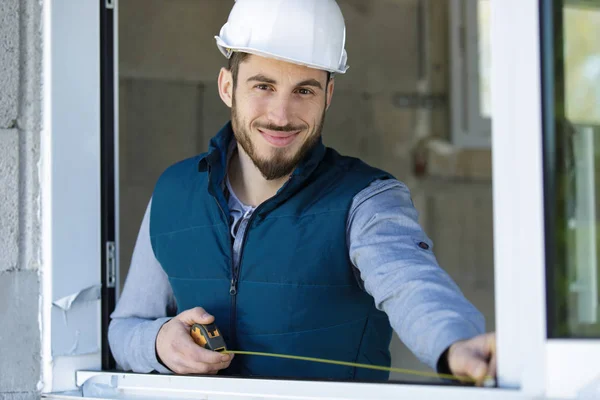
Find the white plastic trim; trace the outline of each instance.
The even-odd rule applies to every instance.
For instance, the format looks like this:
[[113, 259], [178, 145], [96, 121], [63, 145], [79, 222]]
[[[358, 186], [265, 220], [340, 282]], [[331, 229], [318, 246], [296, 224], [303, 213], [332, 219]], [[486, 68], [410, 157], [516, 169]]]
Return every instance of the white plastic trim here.
[[[42, 285], [42, 350], [43, 392], [67, 390], [75, 387], [75, 370], [100, 368], [100, 302], [92, 296], [77, 296], [100, 284], [100, 104], [100, 65], [99, 4], [97, 0], [52, 0], [44, 3], [44, 127], [42, 142], [42, 244], [43, 248]], [[60, 303], [61, 307], [54, 305], [55, 300], [71, 298], [73, 302]]]
[[214, 399], [270, 399], [323, 400], [422, 399], [456, 399], [467, 400], [474, 399], [507, 400], [528, 398], [516, 391], [510, 390], [466, 387], [430, 386], [421, 385], [321, 382], [213, 377], [200, 377], [114, 373], [81, 372], [77, 373], [77, 384], [83, 388], [83, 393], [110, 399], [117, 395], [121, 398], [191, 398]]
[[119, 123], [120, 112], [119, 99], [120, 99], [119, 92], [120, 85], [119, 84], [119, 39], [118, 41], [119, 33], [118, 27], [119, 15], [119, 0], [114, 0], [113, 16], [114, 26], [113, 58], [114, 62], [114, 153], [115, 154], [114, 163], [115, 207], [115, 232], [116, 254], [116, 281], [115, 300], [119, 301], [121, 284], [120, 271], [120, 183], [119, 142], [120, 138]]
[[495, 280], [499, 384], [503, 387], [519, 387], [528, 395], [543, 396], [545, 388], [545, 331], [546, 325], [545, 286], [544, 220], [543, 209], [541, 85], [539, 6], [537, 1], [504, 0], [491, 2], [492, 18], [491, 28], [492, 58], [492, 119]]
[[41, 380], [38, 386], [39, 391], [52, 392], [52, 367], [51, 330], [52, 284], [52, 244], [51, 237], [52, 215], [50, 211], [52, 207], [51, 189], [52, 185], [51, 176], [51, 158], [52, 150], [51, 146], [52, 122], [52, 34], [51, 1], [45, 1], [42, 6], [43, 34], [43, 47], [42, 76], [43, 84], [42, 117], [43, 121], [42, 128], [40, 152], [41, 156], [40, 166], [41, 194], [41, 224], [42, 236], [41, 240], [42, 256], [40, 306], [41, 354], [42, 369]]
[[[547, 389], [548, 396], [559, 398], [576, 398], [582, 390], [591, 385], [596, 381], [596, 385], [600, 387], [600, 369], [597, 368], [597, 360], [600, 359], [600, 340], [564, 339], [552, 339], [548, 341], [546, 348], [547, 356], [547, 369], [546, 373]], [[600, 390], [596, 393], [600, 396]]]

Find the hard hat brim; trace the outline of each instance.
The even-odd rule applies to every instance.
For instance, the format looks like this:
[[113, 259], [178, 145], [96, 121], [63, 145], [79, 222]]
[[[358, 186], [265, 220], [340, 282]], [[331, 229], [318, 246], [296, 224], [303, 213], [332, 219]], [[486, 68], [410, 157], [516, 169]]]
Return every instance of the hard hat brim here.
[[340, 74], [345, 74], [349, 67], [348, 65], [336, 68], [331, 68], [326, 66], [305, 62], [295, 59], [273, 54], [268, 52], [259, 50], [249, 47], [239, 47], [227, 45], [219, 36], [215, 36], [218, 48], [225, 57], [230, 58], [233, 52], [243, 52], [287, 62], [333, 73]]

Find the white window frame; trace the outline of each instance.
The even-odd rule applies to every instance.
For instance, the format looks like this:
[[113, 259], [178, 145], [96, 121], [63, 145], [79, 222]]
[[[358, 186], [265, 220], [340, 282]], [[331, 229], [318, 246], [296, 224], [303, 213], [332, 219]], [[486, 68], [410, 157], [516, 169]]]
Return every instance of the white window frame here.
[[[132, 396], [194, 398], [348, 399], [397, 398], [499, 399], [572, 398], [584, 386], [593, 381], [595, 364], [586, 361], [600, 355], [599, 342], [546, 340], [546, 326], [542, 160], [541, 85], [539, 23], [539, 1], [512, 0], [492, 1], [492, 43], [494, 54], [492, 70], [493, 144], [494, 245], [499, 389], [489, 389], [424, 385], [341, 383], [153, 375], [101, 372], [100, 352], [79, 354], [76, 346], [71, 355], [59, 355], [57, 349], [73, 344], [73, 331], [96, 338], [100, 347], [99, 301], [76, 302], [69, 316], [69, 331], [62, 330], [65, 316], [52, 302], [100, 282], [100, 237], [99, 42], [98, 0], [51, 0], [44, 3], [44, 131], [42, 142], [42, 244], [43, 248], [42, 329], [43, 396], [49, 398], [70, 398], [82, 395], [111, 398]], [[90, 312], [94, 317], [91, 323], [85, 318]], [[64, 68], [70, 62], [78, 68]], [[81, 390], [73, 393], [57, 393], [70, 390]]]
[[480, 91], [479, 36], [479, 21], [478, 16], [479, 0], [450, 0], [449, 13], [450, 13], [449, 24], [450, 72], [450, 100], [451, 138], [454, 145], [459, 148], [491, 148], [491, 118], [484, 117], [480, 111]]
[[544, 235], [542, 102], [541, 95], [541, 44], [539, 24], [540, 6], [538, 1], [503, 0], [492, 2], [492, 46], [494, 50], [492, 66], [493, 162], [495, 262], [496, 268], [496, 304], [498, 345], [500, 349], [498, 356], [499, 380], [501, 387], [518, 386], [528, 395], [542, 394], [552, 398], [574, 398], [587, 388], [595, 393], [594, 399], [600, 393], [599, 376], [594, 360], [600, 358], [600, 340], [547, 339], [547, 322]]
[[93, 297], [98, 297], [100, 284], [100, 217], [100, 55], [99, 4], [97, 0], [72, 1], [68, 0], [43, 1], [43, 78], [44, 96], [42, 109], [44, 121], [41, 148], [41, 212], [43, 265], [41, 296], [42, 318], [42, 382], [45, 391], [59, 391], [73, 386], [75, 369], [94, 368], [101, 362], [100, 343], [100, 302]]
[[497, 329], [499, 384], [504, 387], [520, 387], [523, 392], [532, 396], [545, 394], [544, 376], [545, 362], [543, 347], [545, 336], [545, 270], [542, 155], [541, 78], [539, 12], [539, 2], [534, 0], [492, 0], [491, 40], [493, 49], [492, 74], [492, 104], [493, 120], [492, 153], [494, 217], [494, 244], [496, 324]]
[[[40, 298], [41, 308], [42, 378], [40, 383], [43, 393], [60, 392], [75, 388], [76, 370], [101, 369], [101, 303], [97, 299], [101, 282], [101, 240], [100, 67], [100, 0], [50, 0], [43, 2], [42, 12], [43, 30], [43, 99], [42, 103], [43, 127], [41, 142], [41, 210], [43, 271]], [[118, 100], [118, 75], [115, 67], [114, 94]], [[114, 43], [114, 63], [118, 66], [118, 43]], [[115, 107], [115, 130], [118, 136], [118, 122], [119, 108]], [[115, 160], [115, 176], [119, 176], [118, 156]], [[116, 213], [116, 241], [118, 238], [118, 207]], [[115, 190], [115, 200], [118, 205], [119, 193], [118, 184]], [[71, 302], [68, 310], [60, 308], [61, 300], [63, 305]], [[118, 141], [115, 141], [115, 154], [118, 154]], [[114, 24], [115, 34], [118, 35], [118, 24]], [[116, 5], [114, 14], [116, 22], [118, 17]], [[102, 0], [109, 4], [117, 0]]]
[[[546, 389], [555, 396], [568, 398], [576, 396], [574, 388], [581, 387], [587, 388], [589, 398], [600, 398], [600, 371], [593, 364], [600, 356], [600, 339], [546, 339], [544, 344], [547, 363], [546, 376]], [[597, 289], [594, 284], [589, 283], [583, 287], [571, 288], [584, 291], [580, 294], [589, 299], [590, 295], [595, 295]], [[597, 305], [588, 308], [583, 303], [578, 316], [582, 320], [589, 318], [589, 314]], [[589, 128], [577, 127], [581, 139], [591, 139], [592, 133]], [[579, 273], [587, 273], [589, 279], [594, 279], [593, 274], [589, 275], [589, 271], [582, 271], [586, 267], [592, 267], [590, 259], [586, 265], [578, 265]], [[584, 165], [590, 162], [584, 154], [576, 160]], [[566, 1], [572, 5], [590, 3], [586, 1]], [[581, 246], [580, 251], [586, 251], [586, 243], [577, 243]], [[577, 175], [580, 180], [587, 177], [582, 173]], [[592, 217], [592, 213], [585, 213], [588, 217]]]

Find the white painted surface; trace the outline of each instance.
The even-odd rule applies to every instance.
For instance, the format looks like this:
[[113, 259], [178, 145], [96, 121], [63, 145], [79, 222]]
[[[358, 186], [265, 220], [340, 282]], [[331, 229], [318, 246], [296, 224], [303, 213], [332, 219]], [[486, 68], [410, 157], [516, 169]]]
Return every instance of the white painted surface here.
[[178, 398], [211, 399], [284, 399], [328, 400], [417, 399], [459, 399], [463, 400], [478, 399], [500, 400], [527, 399], [517, 391], [497, 389], [390, 384], [344, 383], [317, 382], [213, 377], [191, 377], [181, 376], [80, 372], [77, 376], [78, 385], [82, 387], [85, 395], [106, 398]]
[[99, 369], [99, 359], [97, 354], [87, 354], [89, 355], [67, 356], [55, 357], [53, 360], [54, 373], [53, 384], [55, 391], [61, 391], [76, 389], [76, 375], [75, 371], [79, 369], [88, 370], [92, 370]]
[[119, 0], [114, 0], [113, 16], [114, 26], [114, 40], [113, 44], [114, 48], [113, 56], [114, 60], [114, 162], [115, 206], [115, 232], [116, 254], [116, 273], [115, 300], [118, 301], [120, 294], [121, 282], [120, 275], [120, 173], [119, 140], [120, 136], [119, 132], [119, 113], [120, 109], [119, 102], [119, 39], [119, 32], [118, 28], [119, 14]]
[[[598, 361], [600, 358], [600, 340], [568, 339], [552, 339], [548, 341], [546, 348], [547, 356], [547, 368], [546, 372], [547, 392], [549, 396], [560, 398], [575, 398], [580, 391], [594, 382], [600, 380], [600, 368], [598, 368]], [[600, 390], [598, 396], [593, 398], [600, 398]]]
[[[53, 385], [46, 385], [45, 390], [59, 391], [75, 387], [73, 371], [82, 368], [100, 367], [100, 301], [76, 301], [68, 312], [51, 306], [51, 302], [77, 293], [86, 288], [100, 284], [100, 106], [100, 68], [99, 3], [94, 0], [54, 0], [45, 6], [48, 14], [51, 43], [45, 48], [50, 52], [46, 56], [46, 74], [49, 78], [46, 103], [47, 121], [43, 151], [44, 164], [49, 172], [44, 178], [44, 201], [43, 205], [45, 258], [44, 263], [44, 311], [46, 325], [50, 312], [51, 354], [44, 352], [47, 376], [49, 361], [52, 366], [52, 377], [45, 376]], [[46, 281], [51, 277], [50, 286]]]
[[40, 208], [41, 212], [41, 237], [42, 257], [40, 306], [41, 356], [41, 382], [37, 385], [41, 392], [52, 392], [52, 345], [51, 322], [52, 294], [52, 215], [50, 211], [52, 207], [51, 186], [52, 188], [51, 161], [52, 149], [51, 145], [52, 123], [52, 28], [51, 1], [45, 1], [42, 6], [43, 46], [42, 76], [43, 82], [42, 117], [42, 127], [40, 153], [40, 164], [41, 184], [40, 188], [41, 202]]
[[494, 227], [495, 276], [499, 382], [502, 387], [520, 387], [527, 395], [540, 395], [544, 394], [545, 340], [545, 276], [542, 169], [541, 85], [540, 69], [539, 3], [535, 1], [504, 0], [492, 2], [492, 100]]

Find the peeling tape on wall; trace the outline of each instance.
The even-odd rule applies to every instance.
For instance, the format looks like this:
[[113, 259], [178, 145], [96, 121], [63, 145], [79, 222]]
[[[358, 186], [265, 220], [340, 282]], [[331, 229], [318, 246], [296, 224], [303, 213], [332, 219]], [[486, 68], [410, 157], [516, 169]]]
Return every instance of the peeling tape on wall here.
[[99, 300], [101, 297], [101, 285], [96, 285], [81, 290], [68, 296], [66, 296], [53, 302], [53, 305], [61, 309], [66, 312], [70, 310], [74, 305], [80, 304], [86, 302]]
[[[62, 314], [64, 325], [56, 325], [59, 335], [63, 338], [63, 342], [54, 344], [52, 350], [53, 357], [62, 356], [73, 356], [96, 353], [100, 351], [98, 344], [90, 335], [96, 335], [89, 329], [91, 325], [82, 325], [81, 316], [82, 309], [89, 309], [90, 303], [96, 302], [101, 299], [101, 285], [95, 285], [83, 289], [77, 292], [59, 299], [52, 303], [53, 307], [59, 309]], [[73, 319], [73, 324], [69, 324], [70, 315]], [[69, 339], [72, 342], [68, 343]]]

